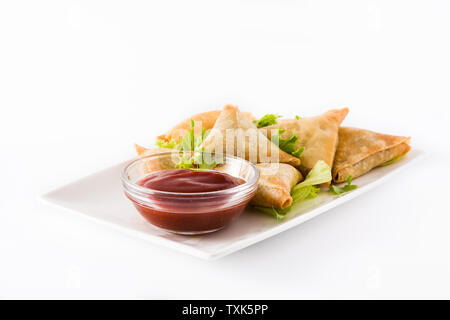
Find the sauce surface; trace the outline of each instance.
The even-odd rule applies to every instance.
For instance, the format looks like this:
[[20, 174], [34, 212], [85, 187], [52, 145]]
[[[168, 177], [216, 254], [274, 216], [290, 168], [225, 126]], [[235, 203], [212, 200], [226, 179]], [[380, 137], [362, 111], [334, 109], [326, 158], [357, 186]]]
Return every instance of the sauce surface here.
[[215, 171], [205, 171], [186, 169], [176, 169], [172, 170], [165, 170], [159, 171], [148, 176], [137, 182], [140, 186], [154, 190], [169, 192], [186, 193], [192, 193], [209, 192], [229, 189], [244, 183], [245, 181], [227, 174]]
[[137, 184], [145, 188], [175, 193], [155, 193], [147, 196], [147, 200], [139, 199], [134, 199], [132, 195], [127, 195], [141, 215], [152, 224], [165, 230], [185, 234], [201, 234], [221, 229], [241, 214], [248, 203], [256, 192], [256, 184], [251, 190], [222, 193], [207, 194], [202, 192], [225, 190], [245, 183], [245, 180], [217, 171], [205, 171], [186, 169], [176, 169], [172, 170], [164, 170], [153, 173], [139, 180]]

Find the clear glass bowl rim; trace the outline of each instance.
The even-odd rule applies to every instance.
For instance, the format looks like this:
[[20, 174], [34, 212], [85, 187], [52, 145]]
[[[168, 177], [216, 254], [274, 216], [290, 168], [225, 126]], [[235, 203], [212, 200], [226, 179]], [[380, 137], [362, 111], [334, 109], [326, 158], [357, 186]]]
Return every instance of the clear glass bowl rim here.
[[[250, 167], [253, 172], [252, 178], [244, 183], [238, 186], [227, 189], [207, 192], [184, 193], [178, 192], [172, 192], [156, 190], [151, 189], [140, 186], [135, 183], [129, 181], [127, 177], [127, 172], [130, 167], [137, 162], [146, 159], [155, 158], [159, 156], [171, 155], [177, 151], [169, 151], [167, 152], [157, 153], [144, 157], [140, 157], [132, 160], [121, 170], [121, 178], [124, 188], [129, 192], [131, 191], [141, 193], [148, 195], [156, 195], [179, 196], [183, 197], [188, 196], [209, 196], [229, 194], [235, 194], [241, 192], [247, 192], [255, 188], [260, 176], [259, 171], [253, 163], [239, 157], [222, 154], [218, 154], [219, 156], [223, 156], [226, 160], [231, 159], [246, 163]], [[222, 171], [210, 170], [204, 170], [209, 171], [221, 172]], [[209, 153], [214, 156], [216, 153]], [[183, 152], [177, 152], [180, 154]]]

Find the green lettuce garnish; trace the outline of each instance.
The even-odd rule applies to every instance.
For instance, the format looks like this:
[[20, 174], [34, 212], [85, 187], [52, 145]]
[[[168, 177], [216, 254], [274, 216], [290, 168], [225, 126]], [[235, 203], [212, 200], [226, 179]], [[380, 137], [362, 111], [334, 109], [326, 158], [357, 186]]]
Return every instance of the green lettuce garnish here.
[[209, 133], [209, 130], [202, 129], [201, 135], [197, 136], [194, 133], [195, 123], [191, 118], [191, 127], [189, 131], [182, 139], [175, 148], [183, 152], [177, 165], [177, 168], [184, 168], [189, 169], [193, 168], [202, 169], [212, 169], [216, 167], [217, 163], [213, 161], [207, 161], [206, 157], [203, 156], [204, 149], [201, 145], [206, 138]]
[[209, 133], [210, 132], [204, 129], [206, 128], [202, 128], [202, 130], [201, 135], [197, 136], [194, 133], [195, 122], [191, 119], [191, 127], [189, 131], [180, 141], [174, 148], [181, 151], [198, 151], [198, 152], [202, 151], [201, 149], [201, 145], [206, 138]]
[[276, 120], [282, 116], [275, 114], [267, 114], [262, 117], [262, 118], [258, 120], [254, 120], [253, 123], [258, 127], [256, 128], [260, 128], [272, 125], [277, 124], [277, 122]]
[[276, 129], [279, 131], [273, 135], [272, 136], [271, 141], [276, 143], [277, 139], [278, 141], [278, 145], [281, 150], [287, 153], [299, 158], [305, 149], [304, 145], [299, 147], [300, 148], [295, 149], [295, 145], [299, 139], [298, 138], [295, 134], [295, 130], [288, 139], [284, 139], [280, 136], [286, 131], [283, 129]]
[[[283, 129], [277, 129], [278, 131], [272, 137], [273, 143], [278, 138], [278, 145], [281, 150], [296, 157], [300, 157], [303, 151], [304, 151], [304, 147], [302, 146], [296, 149], [295, 148], [295, 144], [299, 140], [294, 131], [288, 139], [283, 139], [280, 135], [286, 131]], [[256, 124], [257, 128], [260, 128], [272, 125], [277, 124], [277, 119], [282, 116], [275, 114], [267, 114], [259, 120], [252, 121]], [[296, 116], [296, 119], [300, 119], [300, 117]]]
[[175, 149], [174, 148], [176, 147], [177, 143], [174, 139], [172, 139], [168, 142], [164, 140], [158, 140], [156, 141], [156, 145], [161, 148]]
[[298, 184], [293, 188], [293, 191], [305, 186], [316, 185], [322, 184], [325, 183], [330, 182], [332, 178], [331, 174], [331, 170], [329, 166], [323, 160], [319, 160], [308, 174], [305, 179], [305, 180]]
[[181, 151], [180, 157], [180, 161], [176, 166], [177, 168], [194, 169], [192, 168], [201, 169], [212, 169], [218, 164], [213, 161], [208, 161], [203, 153], [204, 149], [201, 145], [206, 138], [210, 131], [203, 128], [202, 129], [201, 135], [195, 135], [194, 130], [195, 126], [195, 122], [191, 119], [190, 128], [189, 132], [177, 143], [173, 139], [169, 142], [158, 140], [156, 143], [159, 147], [173, 149]]
[[304, 181], [296, 185], [291, 191], [291, 195], [293, 199], [292, 205], [286, 208], [282, 209], [261, 207], [259, 206], [253, 206], [257, 210], [274, 216], [277, 220], [281, 220], [285, 218], [287, 213], [293, 209], [299, 209], [305, 202], [305, 200], [312, 199], [316, 198], [320, 192], [320, 188], [315, 185], [317, 185], [331, 181], [332, 177], [330, 168], [323, 160], [319, 160], [310, 172], [309, 172]]
[[267, 214], [272, 216], [278, 220], [280, 220], [284, 219], [287, 212], [283, 212], [288, 208], [284, 209], [277, 209], [273, 207], [269, 207], [253, 206], [256, 210]]
[[297, 115], [295, 117], [296, 121], [297, 120], [301, 119], [301, 117]]
[[333, 185], [330, 186], [330, 191], [335, 194], [338, 195], [342, 194], [343, 193], [348, 192], [357, 188], [358, 187], [357, 185], [353, 185], [351, 184], [352, 180], [352, 175], [350, 175], [344, 180], [348, 183], [343, 187], [340, 187]]

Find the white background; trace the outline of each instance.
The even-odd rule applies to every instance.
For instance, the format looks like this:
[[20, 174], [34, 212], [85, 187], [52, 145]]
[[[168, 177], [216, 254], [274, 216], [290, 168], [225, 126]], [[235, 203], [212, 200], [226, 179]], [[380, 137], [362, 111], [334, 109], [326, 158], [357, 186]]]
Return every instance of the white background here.
[[[448, 164], [450, 160], [450, 1], [443, 1], [142, 1], [0, 1], [0, 298], [396, 298], [450, 298], [450, 213], [448, 207], [450, 195]], [[413, 146], [427, 151], [428, 157], [379, 188], [298, 227], [217, 261], [208, 262], [137, 240], [58, 209], [40, 204], [36, 199], [39, 194], [134, 156], [132, 142], [151, 145], [156, 137], [178, 121], [195, 113], [220, 107], [230, 102], [258, 116], [276, 112], [286, 116], [313, 116], [331, 108], [348, 106], [351, 111], [344, 124], [395, 134], [412, 136]]]

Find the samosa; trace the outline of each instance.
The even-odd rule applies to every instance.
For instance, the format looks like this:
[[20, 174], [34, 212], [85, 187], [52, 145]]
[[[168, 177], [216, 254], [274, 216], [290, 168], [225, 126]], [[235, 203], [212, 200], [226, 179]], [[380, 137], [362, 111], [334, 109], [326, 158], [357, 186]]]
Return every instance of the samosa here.
[[339, 128], [339, 143], [336, 152], [333, 168], [333, 181], [337, 183], [342, 182], [350, 175], [354, 178], [358, 177], [366, 173], [372, 169], [383, 164], [406, 154], [410, 149], [410, 137], [396, 136], [378, 133], [362, 129], [346, 127]]
[[283, 209], [291, 205], [293, 201], [292, 197], [290, 193], [292, 188], [302, 179], [301, 173], [291, 165], [282, 163], [262, 163], [256, 165], [260, 173], [260, 177], [258, 182], [256, 194], [250, 203], [256, 206], [280, 208]]
[[[141, 170], [145, 173], [150, 173], [156, 171], [167, 169], [174, 169], [176, 166], [176, 157], [170, 157], [166, 156], [164, 157], [156, 157], [149, 159], [142, 163]], [[177, 150], [162, 148], [153, 148], [149, 149], [136, 144], [135, 143], [135, 148], [137, 153], [140, 158], [144, 158], [153, 155], [165, 153], [170, 152], [178, 152]]]
[[300, 170], [305, 177], [309, 171], [313, 168], [317, 161], [322, 160], [331, 168], [333, 163], [335, 153], [338, 142], [338, 131], [340, 125], [348, 113], [348, 108], [330, 110], [321, 115], [314, 117], [295, 119], [285, 119], [277, 120], [277, 124], [258, 129], [270, 138], [273, 136], [273, 129], [281, 129], [285, 131], [281, 134], [281, 138], [285, 139], [289, 138], [292, 134], [296, 135], [298, 139], [295, 145], [295, 149], [301, 147], [305, 148], [300, 158], [301, 160]]
[[137, 144], [134, 144], [135, 150], [139, 157], [144, 157], [156, 154], [169, 152], [173, 152], [175, 150], [164, 148], [158, 148], [160, 147], [152, 148], [146, 148]]
[[[215, 123], [221, 112], [221, 110], [214, 110], [197, 114], [196, 114], [189, 118], [184, 120], [176, 125], [164, 134], [157, 137], [157, 139], [168, 142], [173, 141], [177, 143], [188, 133], [191, 128], [191, 119], [196, 123], [201, 123], [201, 127], [207, 130], [212, 129]], [[243, 115], [249, 119], [254, 121], [254, 117], [249, 112], [244, 112]]]
[[287, 163], [297, 167], [301, 164], [300, 159], [289, 154], [281, 150], [261, 133], [250, 119], [242, 114], [237, 107], [230, 105], [226, 105], [223, 109], [216, 121], [214, 126], [206, 138], [201, 145], [205, 151], [213, 152], [237, 156], [256, 163], [267, 162], [274, 162]]

